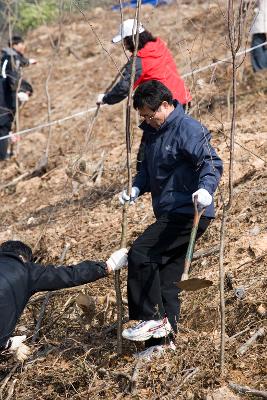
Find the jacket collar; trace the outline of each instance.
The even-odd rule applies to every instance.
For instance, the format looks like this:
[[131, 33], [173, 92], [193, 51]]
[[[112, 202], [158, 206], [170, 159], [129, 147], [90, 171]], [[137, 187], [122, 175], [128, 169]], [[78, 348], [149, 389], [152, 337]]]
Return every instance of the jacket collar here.
[[25, 265], [24, 261], [17, 255], [11, 252], [4, 251], [0, 251], [0, 257], [10, 257], [15, 259], [24, 265]]
[[138, 127], [147, 133], [156, 134], [161, 134], [165, 132], [168, 128], [169, 126], [173, 124], [174, 121], [180, 123], [181, 120], [184, 116], [184, 112], [183, 108], [180, 103], [176, 100], [175, 101], [174, 99], [173, 104], [175, 108], [174, 109], [169, 115], [165, 121], [159, 129], [156, 129], [152, 127], [144, 121]]
[[8, 55], [9, 56], [17, 56], [19, 53], [19, 55], [21, 54], [14, 49], [9, 47], [5, 48], [3, 48], [2, 52]]

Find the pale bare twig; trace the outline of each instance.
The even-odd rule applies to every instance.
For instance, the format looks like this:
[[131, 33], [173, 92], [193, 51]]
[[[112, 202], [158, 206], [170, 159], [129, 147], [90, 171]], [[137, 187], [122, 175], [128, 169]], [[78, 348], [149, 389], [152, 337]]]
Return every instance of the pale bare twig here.
[[[233, 0], [228, 0], [227, 15], [228, 38], [229, 38], [230, 47], [232, 58], [232, 99], [233, 97], [232, 105], [231, 118], [230, 141], [230, 158], [229, 171], [228, 194], [228, 203], [223, 202], [223, 209], [220, 233], [220, 248], [219, 265], [220, 287], [220, 303], [221, 325], [220, 350], [220, 369], [221, 375], [224, 375], [225, 361], [225, 305], [224, 282], [225, 277], [224, 262], [224, 250], [226, 219], [232, 204], [233, 198], [233, 175], [234, 159], [235, 141], [236, 119], [237, 103], [236, 99], [237, 85], [237, 80], [236, 73], [238, 67], [236, 63], [236, 55], [241, 45], [243, 34], [243, 21], [242, 13], [243, 5], [243, 0], [240, 1], [237, 18], [235, 20], [235, 12]], [[236, 33], [236, 21], [237, 19], [238, 28]]]
[[244, 355], [247, 350], [248, 350], [251, 345], [255, 343], [255, 342], [258, 338], [263, 336], [265, 335], [265, 331], [263, 327], [262, 327], [258, 329], [243, 345], [238, 348], [237, 352], [239, 356], [240, 356]]
[[14, 379], [9, 388], [8, 393], [8, 394], [5, 400], [9, 400], [13, 397], [15, 386], [16, 383], [18, 379]]
[[3, 382], [0, 389], [0, 399], [2, 400], [3, 398], [3, 396], [4, 390], [6, 386], [13, 374], [16, 370], [20, 364], [21, 363], [16, 363], [14, 366], [3, 380]]
[[254, 389], [247, 386], [243, 386], [232, 382], [229, 382], [229, 387], [235, 391], [242, 394], [250, 394], [253, 396], [259, 397], [262, 398], [267, 399], [267, 391], [263, 391]]
[[182, 381], [178, 386], [175, 394], [177, 395], [179, 392], [181, 388], [186, 382], [192, 378], [198, 373], [199, 373], [200, 369], [199, 367], [195, 367], [197, 368], [192, 368], [194, 369], [190, 371], [192, 372], [187, 373]]
[[[52, 46], [53, 50], [52, 56], [51, 57], [52, 61], [50, 62], [48, 74], [45, 83], [45, 91], [47, 99], [47, 122], [50, 123], [51, 121], [51, 97], [49, 91], [49, 82], [51, 78], [52, 72], [52, 68], [53, 68], [56, 61], [56, 57], [58, 54], [60, 49], [62, 33], [62, 24], [63, 12], [64, 0], [60, 0], [59, 7], [59, 28], [58, 41], [57, 39], [56, 45]], [[49, 130], [46, 148], [43, 162], [46, 167], [48, 160], [50, 147], [52, 134], [52, 128], [53, 127], [49, 126]], [[54, 43], [50, 35], [51, 42]], [[44, 166], [40, 165], [40, 168], [44, 168]], [[41, 160], [40, 164], [42, 164]]]
[[139, 359], [136, 363], [133, 370], [132, 376], [130, 380], [130, 389], [131, 395], [135, 395], [137, 390], [137, 386], [139, 371], [143, 363], [143, 360], [141, 359]]
[[[132, 64], [130, 81], [130, 85], [127, 102], [126, 121], [126, 139], [127, 161], [128, 185], [128, 194], [130, 197], [132, 185], [131, 164], [131, 120], [132, 98], [136, 67], [136, 59], [138, 47], [139, 39], [140, 9], [141, 11], [141, 0], [137, 0], [136, 11], [135, 26], [133, 29], [133, 37], [134, 35], [134, 31], [136, 26], [135, 45], [133, 56], [132, 59]], [[117, 350], [118, 354], [122, 354], [122, 317], [123, 319], [122, 310], [122, 298], [120, 284], [120, 271], [115, 271], [115, 287], [117, 302], [117, 318], [118, 323], [117, 330]], [[126, 247], [127, 243], [127, 214], [128, 202], [124, 204], [122, 215], [122, 229], [120, 247]]]

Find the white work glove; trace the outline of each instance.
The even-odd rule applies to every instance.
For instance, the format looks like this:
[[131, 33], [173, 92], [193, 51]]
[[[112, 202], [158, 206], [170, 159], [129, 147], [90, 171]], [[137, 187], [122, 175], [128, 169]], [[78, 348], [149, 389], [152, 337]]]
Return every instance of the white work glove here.
[[126, 203], [124, 202], [130, 201], [130, 204], [134, 204], [138, 197], [140, 192], [140, 190], [139, 188], [134, 186], [131, 190], [131, 196], [129, 197], [126, 190], [124, 190], [120, 193], [119, 198], [120, 203], [123, 205]]
[[211, 204], [212, 202], [212, 197], [206, 189], [200, 188], [202, 189], [200, 189], [193, 193], [192, 198], [193, 204], [195, 196], [197, 196], [197, 204], [199, 209], [201, 209], [205, 208]]
[[16, 135], [16, 134], [10, 131], [9, 134], [9, 136], [11, 143], [15, 143], [21, 140], [21, 137]]
[[102, 93], [98, 95], [97, 98], [96, 104], [99, 105], [105, 104], [103, 102], [103, 99], [105, 95], [106, 94]]
[[29, 61], [29, 65], [37, 64], [37, 60], [35, 59], [30, 58]]
[[31, 352], [30, 348], [26, 345], [23, 343], [26, 339], [26, 335], [21, 335], [23, 336], [15, 336], [10, 338], [11, 344], [11, 345], [8, 350], [15, 354], [14, 355], [14, 356], [18, 361], [23, 362], [28, 358]]
[[27, 93], [23, 92], [19, 92], [18, 91], [17, 96], [20, 102], [25, 102], [29, 100], [29, 95]]
[[106, 263], [110, 272], [110, 270], [114, 271], [118, 270], [128, 265], [128, 260], [127, 255], [128, 251], [126, 248], [122, 248], [111, 254], [111, 255], [107, 261]]

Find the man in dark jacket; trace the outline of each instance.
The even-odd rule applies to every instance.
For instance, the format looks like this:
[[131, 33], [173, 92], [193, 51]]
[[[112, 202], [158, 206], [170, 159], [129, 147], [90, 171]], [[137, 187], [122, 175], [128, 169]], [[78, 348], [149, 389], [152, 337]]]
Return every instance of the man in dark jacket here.
[[[13, 36], [12, 41], [8, 43], [9, 47], [2, 49], [1, 62], [0, 89], [0, 138], [8, 135], [11, 130], [12, 123], [15, 117], [16, 111], [16, 99], [17, 93], [20, 93], [21, 73], [21, 68], [25, 67], [31, 64], [35, 64], [37, 60], [24, 58], [25, 45], [23, 39], [19, 36]], [[6, 158], [8, 145], [8, 138], [0, 140], [0, 160], [4, 160]], [[21, 95], [18, 95], [19, 100]], [[23, 89], [22, 92], [26, 92]], [[22, 96], [23, 99], [26, 96]]]
[[152, 80], [144, 83], [138, 87], [134, 95], [134, 108], [138, 110], [144, 121], [140, 126], [146, 135], [145, 157], [140, 170], [134, 180], [130, 199], [125, 190], [121, 193], [120, 200], [123, 205], [126, 200], [133, 204], [138, 197], [146, 192], [151, 192], [153, 209], [156, 219], [131, 246], [128, 257], [128, 294], [129, 316], [131, 320], [142, 320], [139, 324], [123, 331], [123, 337], [135, 341], [145, 341], [148, 348], [160, 349], [172, 332], [177, 332], [180, 305], [178, 296], [179, 290], [175, 283], [181, 279], [184, 267], [184, 262], [193, 222], [194, 211], [193, 200], [197, 195], [198, 208], [206, 208], [204, 215], [199, 222], [198, 238], [204, 233], [214, 216], [213, 195], [218, 185], [222, 172], [222, 162], [209, 142], [211, 136], [208, 130], [197, 121], [185, 114], [180, 104], [173, 100], [171, 92], [161, 82]]
[[23, 343], [27, 336], [18, 336], [10, 337], [15, 329], [16, 324], [22, 313], [30, 297], [35, 293], [41, 291], [51, 291], [80, 285], [95, 281], [106, 276], [113, 271], [120, 269], [127, 264], [127, 249], [121, 249], [114, 252], [106, 262], [88, 261], [84, 261], [76, 265], [56, 267], [52, 265], [45, 266], [32, 262], [33, 255], [30, 247], [19, 241], [8, 241], [0, 244], [0, 351], [7, 350], [11, 351], [19, 361], [24, 361], [28, 356], [30, 352], [29, 348]]

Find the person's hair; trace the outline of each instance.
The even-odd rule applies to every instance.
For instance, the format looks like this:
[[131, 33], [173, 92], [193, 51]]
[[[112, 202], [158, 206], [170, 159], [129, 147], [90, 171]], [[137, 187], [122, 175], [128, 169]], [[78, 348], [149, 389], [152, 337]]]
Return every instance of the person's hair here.
[[8, 41], [8, 46], [11, 47], [14, 45], [16, 45], [20, 43], [24, 43], [24, 41], [22, 37], [18, 35], [13, 35], [15, 36], [12, 36], [11, 40]]
[[133, 97], [133, 105], [135, 109], [140, 109], [145, 106], [149, 107], [152, 111], [156, 111], [165, 100], [171, 106], [173, 102], [173, 98], [172, 94], [168, 88], [163, 84], [159, 81], [155, 80], [150, 80], [141, 84], [136, 90]]
[[27, 81], [23, 79], [22, 78], [21, 84], [19, 90], [20, 91], [29, 93], [30, 97], [33, 93], [33, 89], [31, 84]]
[[33, 258], [33, 254], [31, 248], [23, 242], [19, 241], [8, 240], [0, 244], [0, 252], [7, 252], [12, 253], [18, 256], [22, 256], [26, 262], [30, 262]]
[[[154, 42], [158, 39], [152, 35], [149, 31], [145, 30], [145, 31], [139, 34], [138, 50], [141, 50], [147, 43], [151, 41]], [[127, 36], [124, 40], [125, 45], [130, 52], [133, 53], [135, 47], [132, 36]]]

